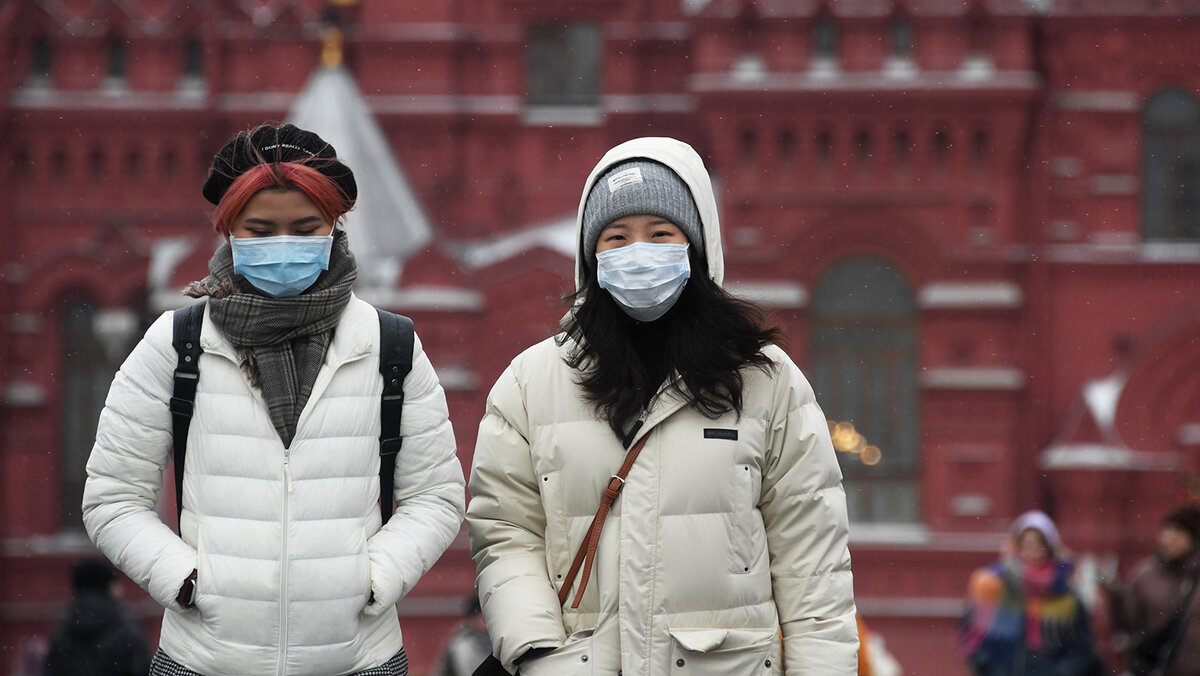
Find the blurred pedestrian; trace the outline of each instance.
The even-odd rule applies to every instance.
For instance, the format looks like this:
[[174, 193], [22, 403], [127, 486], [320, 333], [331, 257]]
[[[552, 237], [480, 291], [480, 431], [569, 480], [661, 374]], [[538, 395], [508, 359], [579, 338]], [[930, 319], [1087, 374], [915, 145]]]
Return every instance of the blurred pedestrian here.
[[478, 597], [473, 594], [468, 599], [461, 621], [444, 645], [439, 655], [433, 671], [433, 676], [471, 676], [476, 668], [492, 651], [491, 642], [484, 624]]
[[1135, 568], [1127, 584], [1113, 590], [1113, 610], [1114, 624], [1120, 638], [1120, 648], [1130, 672], [1139, 676], [1200, 676], [1200, 594], [1196, 594], [1197, 578], [1200, 573], [1200, 506], [1193, 504], [1174, 509], [1161, 522], [1155, 551]]
[[860, 644], [857, 676], [900, 676], [904, 673], [899, 663], [886, 647], [886, 643], [881, 635], [868, 626], [861, 614], [856, 617]]
[[722, 290], [724, 263], [712, 183], [699, 155], [688, 144], [669, 138], [639, 138], [617, 145], [599, 161], [584, 185], [578, 213], [576, 291], [561, 332], [516, 357], [492, 388], [477, 438], [467, 519], [482, 605], [499, 668], [527, 676], [589, 673], [634, 675], [779, 673], [781, 648], [786, 647], [786, 674], [854, 674], [858, 650], [845, 495], [826, 420], [807, 381], [781, 347], [782, 330], [767, 323], [761, 309]]
[[146, 640], [141, 630], [123, 611], [113, 593], [116, 577], [113, 568], [105, 561], [85, 559], [72, 566], [71, 579], [73, 594], [64, 617], [52, 634], [44, 664], [43, 676], [145, 676], [149, 668], [149, 652]]
[[[357, 268], [344, 230], [336, 227], [357, 197], [354, 174], [319, 135], [290, 125], [266, 125], [235, 135], [216, 155], [201, 193], [216, 206], [213, 223], [222, 240], [209, 262], [209, 276], [188, 286], [187, 294], [207, 300], [197, 317], [200, 339], [172, 341], [176, 312], [166, 312], [153, 324], [116, 375], [99, 421], [84, 491], [83, 520], [90, 537], [113, 562], [166, 608], [152, 676], [250, 674], [403, 676], [409, 672], [395, 605], [431, 567], [461, 529], [465, 487], [443, 390], [418, 338], [396, 326], [391, 374], [411, 356], [411, 372], [386, 384], [403, 389], [388, 401], [403, 400], [402, 416], [383, 417], [382, 328], [394, 320], [352, 294]], [[173, 413], [191, 412], [177, 536], [162, 520], [155, 508], [173, 447]], [[175, 366], [192, 361], [191, 348], [200, 373], [190, 379], [195, 403], [177, 404]], [[393, 453], [401, 440], [383, 433], [385, 423], [404, 439], [392, 471], [381, 472], [385, 436]]]
[[1000, 561], [972, 573], [968, 589], [968, 610], [963, 622], [961, 641], [968, 662], [977, 676], [1087, 676], [1103, 673], [1103, 668], [1095, 650], [1087, 609], [1074, 586], [1074, 565], [1066, 556], [1055, 524], [1045, 513], [1035, 510], [1021, 515], [1013, 524]]

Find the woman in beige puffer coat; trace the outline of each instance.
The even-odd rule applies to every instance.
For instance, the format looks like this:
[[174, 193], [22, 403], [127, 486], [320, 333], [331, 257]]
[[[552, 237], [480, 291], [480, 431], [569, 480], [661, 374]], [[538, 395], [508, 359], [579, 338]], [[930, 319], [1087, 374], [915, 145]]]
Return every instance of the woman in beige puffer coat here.
[[[529, 676], [587, 674], [663, 676], [670, 674], [854, 674], [858, 652], [844, 491], [825, 419], [808, 382], [780, 347], [782, 332], [765, 326], [761, 310], [722, 291], [723, 261], [715, 201], [707, 171], [692, 147], [670, 138], [642, 138], [623, 143], [605, 154], [586, 183], [580, 205], [575, 304], [564, 320], [564, 332], [519, 354], [494, 386], [478, 434], [467, 519], [480, 596], [495, 655], [508, 671]], [[595, 564], [578, 604], [572, 603], [582, 580], [564, 581], [605, 489], [628, 449], [645, 437], [645, 443], [601, 532]], [[573, 585], [566, 604], [560, 605], [557, 594], [564, 583]]]

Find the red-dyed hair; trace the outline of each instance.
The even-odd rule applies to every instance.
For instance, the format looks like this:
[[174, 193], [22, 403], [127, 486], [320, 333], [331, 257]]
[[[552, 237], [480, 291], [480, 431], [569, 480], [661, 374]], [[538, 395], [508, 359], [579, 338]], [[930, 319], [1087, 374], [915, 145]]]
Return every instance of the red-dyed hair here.
[[352, 206], [346, 195], [336, 183], [314, 168], [299, 163], [284, 162], [259, 164], [246, 171], [233, 182], [217, 206], [213, 218], [214, 229], [219, 233], [227, 236], [234, 221], [254, 195], [263, 190], [298, 190], [304, 193], [331, 224], [335, 224]]

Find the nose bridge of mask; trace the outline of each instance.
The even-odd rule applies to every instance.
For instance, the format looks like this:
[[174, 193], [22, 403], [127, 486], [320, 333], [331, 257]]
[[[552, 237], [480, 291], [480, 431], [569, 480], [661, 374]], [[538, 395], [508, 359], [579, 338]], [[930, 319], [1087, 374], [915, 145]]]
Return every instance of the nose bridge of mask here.
[[635, 242], [624, 246], [597, 253], [597, 260], [605, 260], [609, 262], [611, 268], [635, 268], [654, 267], [687, 260], [687, 252], [689, 245], [685, 243], [669, 243]]
[[688, 244], [674, 244], [637, 242], [632, 244], [603, 252], [597, 253], [598, 280], [602, 288], [619, 287], [628, 291], [648, 291], [674, 282], [682, 275], [685, 279], [691, 273], [687, 255]]
[[237, 247], [244, 258], [252, 257], [256, 260], [264, 260], [274, 256], [278, 256], [283, 249], [316, 249], [324, 247], [326, 240], [332, 243], [332, 235], [326, 236], [300, 235], [275, 235], [263, 237], [230, 237], [231, 245], [236, 241]]

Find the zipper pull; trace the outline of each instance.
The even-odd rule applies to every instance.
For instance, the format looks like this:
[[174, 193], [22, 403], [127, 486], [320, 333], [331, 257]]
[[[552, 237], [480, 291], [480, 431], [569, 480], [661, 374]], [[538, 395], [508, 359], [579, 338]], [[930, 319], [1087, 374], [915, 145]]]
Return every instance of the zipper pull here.
[[623, 441], [624, 447], [628, 450], [642, 427], [643, 427], [645, 420], [643, 419], [638, 419], [634, 424], [629, 432]]
[[285, 475], [287, 487], [287, 491], [289, 494], [293, 493], [293, 485], [292, 476], [290, 470], [290, 464], [289, 459], [285, 456], [284, 464], [283, 467]]

